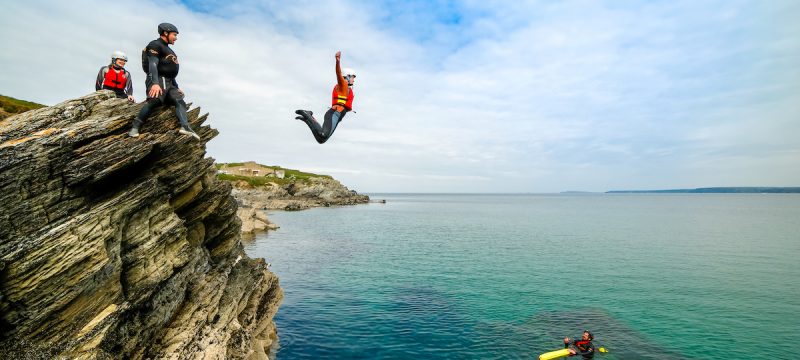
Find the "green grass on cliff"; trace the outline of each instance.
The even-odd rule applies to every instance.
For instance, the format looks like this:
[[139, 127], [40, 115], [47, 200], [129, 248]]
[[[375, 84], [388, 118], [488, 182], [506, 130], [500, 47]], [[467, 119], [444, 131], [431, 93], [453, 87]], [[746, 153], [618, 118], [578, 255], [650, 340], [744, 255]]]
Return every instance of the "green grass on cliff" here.
[[41, 108], [46, 106], [41, 104], [26, 101], [2, 95], [0, 95], [0, 119], [13, 115], [17, 114], [31, 110]]
[[[222, 180], [230, 181], [234, 182], [239, 181], [244, 181], [254, 187], [259, 187], [267, 185], [269, 183], [275, 183], [281, 185], [288, 184], [297, 181], [306, 181], [311, 178], [325, 178], [332, 179], [332, 177], [328, 175], [323, 175], [299, 171], [300, 170], [288, 169], [278, 166], [270, 166], [259, 164], [257, 164], [263, 167], [278, 170], [284, 170], [285, 174], [284, 180], [275, 177], [251, 176], [218, 173], [218, 178]], [[224, 166], [233, 167], [241, 166], [245, 163], [217, 163], [215, 165], [218, 170], [222, 169]]]
[[249, 184], [254, 187], [261, 187], [266, 185], [271, 182], [277, 183], [282, 186], [284, 181], [288, 179], [280, 179], [269, 177], [252, 177], [240, 175], [235, 175], [218, 173], [217, 175], [218, 179], [228, 181], [234, 182], [243, 181]]

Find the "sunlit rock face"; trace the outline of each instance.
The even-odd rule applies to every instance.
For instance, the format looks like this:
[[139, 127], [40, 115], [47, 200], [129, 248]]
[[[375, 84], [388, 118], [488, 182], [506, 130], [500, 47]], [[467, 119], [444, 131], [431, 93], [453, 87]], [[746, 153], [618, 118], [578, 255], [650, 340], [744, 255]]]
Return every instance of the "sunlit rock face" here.
[[273, 317], [283, 297], [277, 278], [262, 259], [249, 259], [240, 243], [240, 223], [230, 184], [216, 179], [213, 159], [205, 157], [205, 144], [219, 133], [203, 124], [207, 118], [197, 107], [189, 111], [189, 119], [202, 141], [178, 133], [174, 107], [165, 107], [148, 118], [137, 139], [126, 134], [141, 105], [114, 98], [111, 92], [102, 91], [50, 107], [30, 111], [0, 120], [0, 353], [11, 358], [210, 358], [264, 358], [277, 337]]

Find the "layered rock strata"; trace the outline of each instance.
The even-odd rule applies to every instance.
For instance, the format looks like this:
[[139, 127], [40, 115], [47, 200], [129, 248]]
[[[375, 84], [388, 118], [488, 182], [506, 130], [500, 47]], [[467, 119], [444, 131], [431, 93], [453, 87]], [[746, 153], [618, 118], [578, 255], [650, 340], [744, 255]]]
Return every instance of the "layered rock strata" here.
[[277, 337], [273, 319], [283, 295], [276, 276], [269, 271], [263, 259], [249, 259], [244, 252], [240, 240], [240, 223], [230, 184], [216, 179], [213, 159], [205, 157], [205, 143], [217, 135], [217, 131], [203, 124], [207, 118], [197, 107], [189, 111], [190, 121], [203, 140], [199, 141], [178, 133], [173, 107], [166, 107], [147, 120], [138, 139], [125, 135], [140, 106], [115, 97], [106, 90], [49, 107], [23, 113], [0, 121], [0, 339], [0, 352], [9, 358], [75, 358], [84, 359], [129, 358], [212, 359], [263, 358]]

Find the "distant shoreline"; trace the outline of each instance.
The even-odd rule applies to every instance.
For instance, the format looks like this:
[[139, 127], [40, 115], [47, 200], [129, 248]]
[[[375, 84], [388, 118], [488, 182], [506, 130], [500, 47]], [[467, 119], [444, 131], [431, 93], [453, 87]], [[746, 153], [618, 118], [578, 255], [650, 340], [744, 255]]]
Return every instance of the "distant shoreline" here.
[[709, 188], [681, 189], [651, 190], [616, 190], [608, 191], [605, 193], [688, 193], [800, 193], [800, 187], [711, 187]]
[[440, 192], [365, 192], [364, 194], [375, 197], [398, 195], [407, 196], [518, 196], [555, 195], [591, 195], [640, 193], [644, 194], [651, 193], [750, 193], [800, 193], [800, 187], [714, 187], [710, 188], [682, 189], [646, 190], [622, 190], [600, 191], [573, 191], [551, 192], [493, 192], [487, 193], [477, 192], [473, 193], [457, 192], [450, 193]]

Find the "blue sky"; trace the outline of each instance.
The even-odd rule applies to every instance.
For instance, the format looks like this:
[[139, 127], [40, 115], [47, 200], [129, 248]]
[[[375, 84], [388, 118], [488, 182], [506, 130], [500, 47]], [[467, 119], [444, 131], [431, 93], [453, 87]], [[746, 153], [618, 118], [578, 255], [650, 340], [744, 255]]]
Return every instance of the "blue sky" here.
[[[113, 50], [120, 48], [136, 59], [139, 49], [155, 36], [155, 24], [170, 20], [182, 30], [174, 49], [183, 62], [179, 79], [188, 99], [211, 113], [210, 124], [222, 132], [209, 146], [209, 155], [221, 161], [251, 160], [331, 174], [359, 192], [552, 192], [575, 190], [649, 189], [718, 186], [800, 186], [800, 24], [800, 3], [793, 1], [563, 1], [488, 2], [484, 1], [294, 1], [208, 1], [112, 3], [82, 0], [73, 4], [34, 1], [11, 3], [0, 17], [0, 46], [18, 51], [0, 53], [0, 93], [50, 104], [90, 92], [95, 73]], [[343, 51], [343, 64], [358, 70], [355, 107], [329, 142], [318, 146], [302, 123], [292, 120], [294, 108], [325, 112], [333, 83], [333, 52]], [[143, 74], [134, 61], [132, 70], [138, 99], [144, 99]], [[42, 86], [39, 78], [60, 80], [51, 86]], [[56, 67], [48, 58], [57, 53]]]

